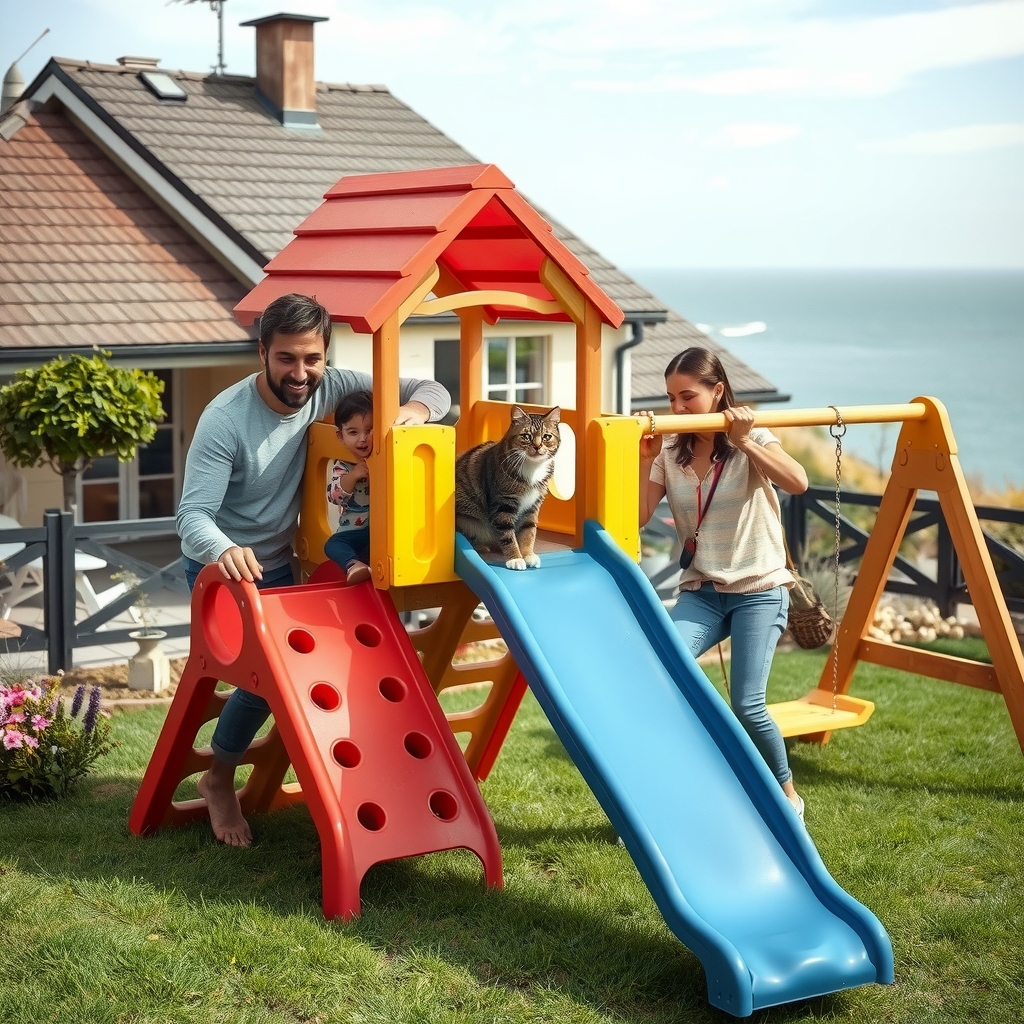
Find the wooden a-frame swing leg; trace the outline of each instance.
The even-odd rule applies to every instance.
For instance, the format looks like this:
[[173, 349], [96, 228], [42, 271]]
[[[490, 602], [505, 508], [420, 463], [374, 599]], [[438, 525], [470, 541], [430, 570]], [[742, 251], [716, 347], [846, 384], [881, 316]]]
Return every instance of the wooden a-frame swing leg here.
[[[933, 399], [917, 398], [930, 409], [925, 419], [903, 423], [891, 473], [840, 630], [835, 677], [837, 693], [847, 693], [857, 661], [863, 660], [1002, 694], [1020, 746], [1024, 752], [1024, 660], [957, 455], [955, 442], [944, 407]], [[905, 532], [919, 488], [936, 491], [993, 662], [991, 666], [934, 652], [874, 641], [866, 635]], [[821, 689], [832, 688], [834, 648], [818, 683]], [[809, 741], [827, 742], [828, 732], [805, 737]]]

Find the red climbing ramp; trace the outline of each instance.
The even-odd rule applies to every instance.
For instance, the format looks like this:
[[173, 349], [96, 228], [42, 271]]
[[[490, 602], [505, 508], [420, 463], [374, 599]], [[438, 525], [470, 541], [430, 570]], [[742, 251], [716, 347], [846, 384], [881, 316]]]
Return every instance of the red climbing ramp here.
[[[360, 914], [359, 885], [366, 871], [377, 862], [454, 848], [471, 849], [483, 862], [487, 885], [501, 887], [501, 854], [491, 818], [388, 594], [366, 583], [348, 587], [329, 569], [308, 585], [258, 591], [253, 584], [226, 582], [215, 565], [201, 571], [193, 591], [191, 653], [132, 810], [129, 825], [134, 834], [144, 834], [205, 815], [205, 801], [174, 802], [173, 795], [181, 780], [208, 767], [211, 752], [193, 748], [198, 728], [218, 714], [225, 698], [214, 691], [218, 679], [258, 694], [268, 701], [276, 723], [272, 733], [249, 748], [253, 772], [239, 796], [245, 814], [271, 810], [300, 799], [307, 803], [321, 840], [324, 916], [348, 918]], [[293, 766], [300, 785], [282, 785], [289, 763]]]

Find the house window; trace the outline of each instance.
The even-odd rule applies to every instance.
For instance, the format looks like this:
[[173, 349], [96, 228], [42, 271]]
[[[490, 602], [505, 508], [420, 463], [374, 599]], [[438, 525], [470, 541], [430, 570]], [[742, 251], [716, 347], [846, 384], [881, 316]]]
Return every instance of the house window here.
[[546, 377], [547, 337], [539, 336], [519, 336], [515, 337], [490, 337], [486, 339], [487, 350], [486, 367], [486, 396], [489, 400], [535, 404], [541, 404], [545, 401]]
[[81, 521], [90, 522], [123, 519], [145, 519], [175, 515], [180, 488], [180, 397], [178, 384], [179, 372], [171, 370], [156, 370], [152, 371], [165, 383], [162, 401], [165, 415], [152, 442], [140, 446], [136, 458], [129, 463], [122, 463], [114, 456], [105, 456], [94, 460], [93, 465], [80, 476], [78, 499]]

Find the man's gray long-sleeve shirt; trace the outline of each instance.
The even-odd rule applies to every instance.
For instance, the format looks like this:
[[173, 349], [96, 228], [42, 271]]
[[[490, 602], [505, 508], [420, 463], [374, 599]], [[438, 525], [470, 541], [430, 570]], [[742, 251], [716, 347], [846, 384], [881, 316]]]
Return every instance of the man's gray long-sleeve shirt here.
[[[197, 561], [211, 564], [230, 546], [250, 547], [265, 570], [272, 570], [290, 562], [301, 497], [300, 486], [305, 463], [307, 427], [333, 410], [341, 398], [352, 391], [373, 388], [368, 374], [328, 366], [320, 385], [305, 405], [286, 416], [272, 411], [258, 394], [255, 374], [221, 392], [201, 414], [186, 460], [183, 488], [176, 521], [183, 554]], [[431, 421], [444, 417], [450, 406], [450, 397], [444, 387], [433, 380], [400, 379], [400, 403], [417, 401], [429, 408]]]

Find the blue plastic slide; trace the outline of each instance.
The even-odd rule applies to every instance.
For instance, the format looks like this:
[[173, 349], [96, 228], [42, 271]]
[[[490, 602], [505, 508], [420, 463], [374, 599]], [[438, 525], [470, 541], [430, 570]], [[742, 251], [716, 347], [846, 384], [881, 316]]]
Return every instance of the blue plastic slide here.
[[486, 605], [561, 740], [618, 831], [671, 930], [704, 964], [710, 1004], [741, 1017], [763, 1008], [865, 984], [893, 981], [893, 955], [888, 936], [876, 917], [835, 883], [785, 796], [747, 735], [691, 656], [645, 576], [598, 525], [586, 523], [584, 549], [543, 555], [540, 569], [517, 572], [485, 561], [457, 534], [456, 570]]

